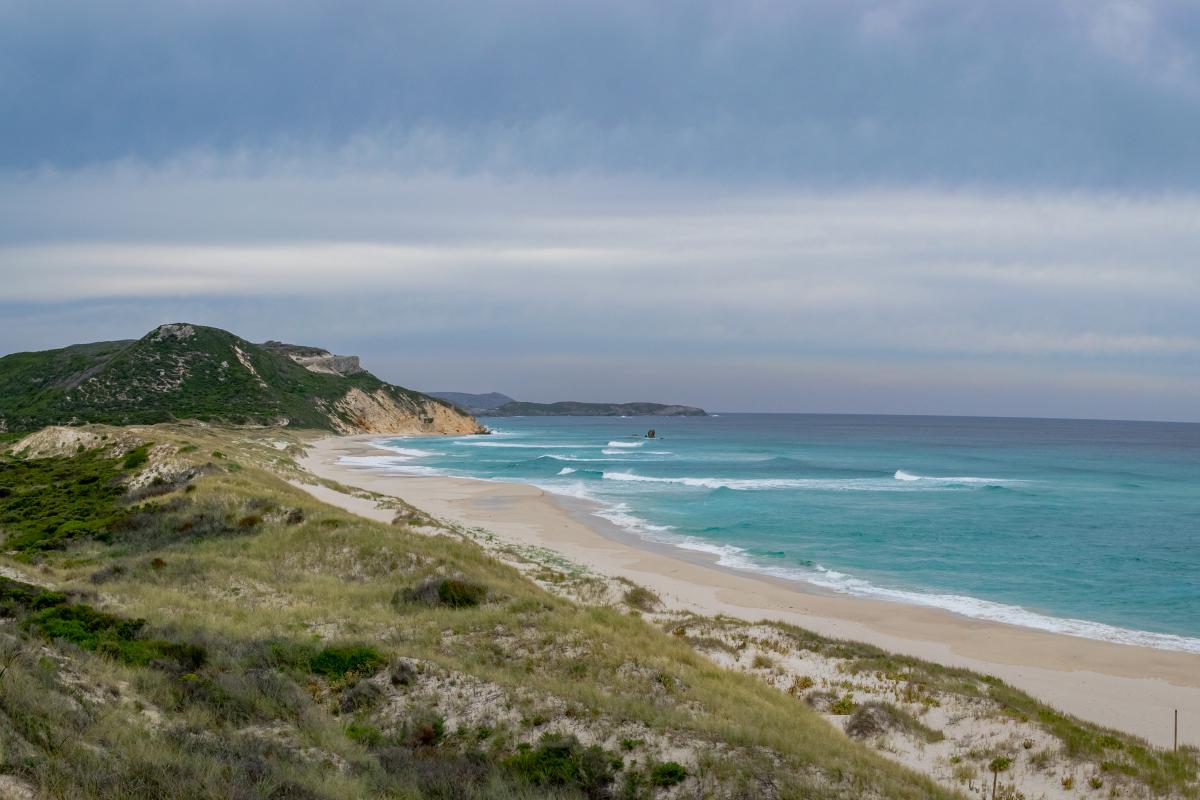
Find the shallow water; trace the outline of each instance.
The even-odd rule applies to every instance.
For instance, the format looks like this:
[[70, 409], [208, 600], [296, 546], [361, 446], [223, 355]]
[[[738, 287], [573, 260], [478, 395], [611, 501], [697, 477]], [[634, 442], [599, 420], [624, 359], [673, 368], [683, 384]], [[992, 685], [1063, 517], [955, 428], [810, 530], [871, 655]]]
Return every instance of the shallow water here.
[[[713, 553], [726, 565], [809, 581], [838, 591], [945, 608], [967, 615], [1109, 640], [1200, 652], [1200, 424], [926, 417], [724, 414], [706, 418], [523, 418], [491, 420], [497, 436], [389, 441], [393, 455], [355, 459], [360, 464], [404, 473], [456, 475], [532, 483], [551, 491], [599, 501], [606, 518], [643, 537]], [[658, 439], [640, 438], [650, 426], [658, 430]]]

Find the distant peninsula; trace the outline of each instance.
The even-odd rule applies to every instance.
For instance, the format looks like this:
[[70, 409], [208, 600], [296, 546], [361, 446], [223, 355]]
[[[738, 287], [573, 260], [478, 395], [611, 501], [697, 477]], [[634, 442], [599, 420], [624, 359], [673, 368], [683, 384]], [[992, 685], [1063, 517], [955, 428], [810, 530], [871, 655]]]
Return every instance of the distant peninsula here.
[[477, 416], [503, 417], [534, 416], [708, 416], [702, 408], [684, 405], [643, 402], [621, 403], [601, 403], [570, 401], [543, 403], [519, 401], [499, 393], [475, 394], [456, 392], [430, 392], [431, 396], [448, 401]]

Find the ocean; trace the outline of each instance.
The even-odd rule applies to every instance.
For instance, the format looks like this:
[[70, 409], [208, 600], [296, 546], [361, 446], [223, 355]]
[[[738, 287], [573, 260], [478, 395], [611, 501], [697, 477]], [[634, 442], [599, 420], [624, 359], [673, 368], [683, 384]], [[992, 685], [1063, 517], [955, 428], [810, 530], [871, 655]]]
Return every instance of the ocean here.
[[[1100, 421], [857, 415], [722, 414], [695, 418], [512, 418], [489, 420], [494, 436], [385, 440], [389, 455], [354, 459], [363, 466], [403, 474], [441, 474], [534, 484], [550, 492], [597, 501], [600, 516], [647, 540], [710, 553], [724, 566], [802, 581], [839, 593], [942, 608], [959, 614], [1092, 638], [1200, 653], [1200, 424]], [[652, 426], [658, 437], [643, 438]]]

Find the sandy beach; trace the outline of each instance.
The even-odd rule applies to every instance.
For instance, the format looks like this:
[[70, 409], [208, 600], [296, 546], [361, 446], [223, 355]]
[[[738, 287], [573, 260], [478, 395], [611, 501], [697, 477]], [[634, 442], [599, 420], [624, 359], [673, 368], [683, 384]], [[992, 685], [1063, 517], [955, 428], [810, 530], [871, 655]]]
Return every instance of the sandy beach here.
[[[1161, 747], [1172, 744], [1174, 710], [1179, 709], [1179, 742], [1200, 745], [1200, 656], [1092, 640], [966, 618], [945, 611], [828, 593], [808, 585], [720, 567], [707, 555], [645, 542], [591, 513], [584, 503], [550, 495], [534, 486], [454, 478], [387, 475], [337, 463], [342, 456], [387, 455], [370, 444], [378, 436], [330, 437], [312, 443], [302, 466], [317, 476], [403, 500], [432, 515], [469, 527], [481, 527], [510, 542], [552, 549], [569, 560], [603, 574], [621, 576], [653, 589], [670, 605], [707, 615], [726, 614], [744, 619], [788, 622], [826, 635], [868, 642], [886, 649], [994, 675], [1071, 714], [1138, 735]], [[307, 487], [317, 498], [378, 519], [390, 519], [393, 512], [376, 508], [374, 503], [318, 487]]]

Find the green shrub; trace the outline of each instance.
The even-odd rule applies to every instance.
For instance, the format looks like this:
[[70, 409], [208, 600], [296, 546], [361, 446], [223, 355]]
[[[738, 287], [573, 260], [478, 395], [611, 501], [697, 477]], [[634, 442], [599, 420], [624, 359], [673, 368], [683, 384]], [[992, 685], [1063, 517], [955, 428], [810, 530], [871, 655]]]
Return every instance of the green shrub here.
[[487, 594], [487, 586], [459, 577], [451, 578], [431, 578], [420, 583], [405, 592], [404, 598], [410, 602], [418, 602], [455, 608], [467, 608], [477, 606], [484, 600]]
[[856, 705], [851, 694], [847, 693], [832, 703], [829, 708], [830, 713], [836, 715], [849, 715], [855, 710]]
[[461, 579], [448, 579], [439, 583], [437, 591], [439, 600], [442, 604], [450, 607], [459, 608], [476, 606], [486, 597], [486, 587]]
[[127, 470], [137, 469], [147, 463], [149, 459], [148, 453], [150, 445], [147, 443], [139, 446], [128, 453], [123, 463], [123, 468]]
[[520, 779], [536, 786], [557, 787], [576, 790], [591, 798], [604, 797], [608, 787], [614, 780], [612, 758], [597, 746], [583, 747], [573, 735], [544, 734], [537, 747], [521, 752], [504, 762], [506, 767]]
[[27, 614], [21, 623], [23, 627], [48, 639], [69, 642], [81, 648], [137, 666], [147, 666], [157, 662], [161, 665], [184, 669], [197, 669], [205, 660], [206, 654], [203, 648], [189, 644], [142, 638], [145, 621], [140, 619], [126, 619], [99, 611], [85, 604], [70, 603], [62, 593], [45, 591], [13, 581], [0, 579], [0, 610], [14, 615]]
[[445, 723], [442, 717], [431, 711], [417, 716], [410, 720], [408, 727], [409, 731], [409, 741], [413, 746], [422, 747], [433, 747], [440, 743], [445, 735]]
[[313, 655], [309, 662], [310, 672], [332, 679], [343, 679], [350, 675], [366, 674], [373, 671], [383, 664], [384, 657], [370, 646], [354, 646], [328, 647]]
[[72, 539], [100, 535], [112, 530], [131, 513], [120, 503], [125, 490], [121, 482], [122, 468], [117, 459], [105, 457], [101, 451], [93, 450], [75, 456], [25, 460], [0, 457], [0, 527], [6, 535], [3, 549], [21, 551], [38, 551], [61, 547]]
[[669, 761], [653, 765], [651, 769], [649, 779], [652, 785], [660, 787], [674, 786], [687, 778], [688, 774], [685, 768], [676, 762]]
[[345, 732], [347, 737], [368, 747], [375, 747], [382, 743], [383, 737], [379, 730], [374, 726], [364, 723], [354, 722], [346, 727]]

